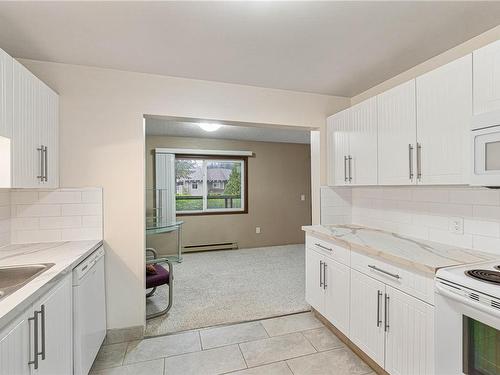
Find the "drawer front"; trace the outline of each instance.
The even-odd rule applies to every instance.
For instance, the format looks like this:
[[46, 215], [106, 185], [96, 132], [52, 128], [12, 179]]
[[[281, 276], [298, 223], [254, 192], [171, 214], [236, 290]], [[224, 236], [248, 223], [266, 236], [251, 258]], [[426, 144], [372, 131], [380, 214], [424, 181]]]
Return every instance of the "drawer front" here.
[[327, 241], [311, 235], [306, 235], [306, 247], [316, 251], [338, 262], [348, 266], [350, 265], [350, 250], [335, 244], [333, 242]]
[[417, 271], [410, 271], [378, 259], [373, 258], [359, 253], [355, 251], [351, 251], [351, 267], [367, 275], [385, 283], [406, 293], [422, 300], [434, 306], [434, 281], [432, 276], [421, 273]]

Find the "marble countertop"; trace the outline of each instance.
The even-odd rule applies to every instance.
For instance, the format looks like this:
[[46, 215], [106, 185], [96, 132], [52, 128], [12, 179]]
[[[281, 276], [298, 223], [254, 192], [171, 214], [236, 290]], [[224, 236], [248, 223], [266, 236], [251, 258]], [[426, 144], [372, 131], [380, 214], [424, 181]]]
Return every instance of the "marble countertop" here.
[[302, 229], [307, 232], [333, 241], [354, 251], [381, 258], [402, 266], [412, 269], [417, 269], [423, 272], [434, 274], [438, 269], [443, 267], [499, 259], [500, 257], [493, 254], [409, 237], [386, 231], [354, 225], [316, 225], [312, 226], [303, 226]]
[[72, 272], [73, 268], [99, 247], [102, 243], [101, 239], [89, 241], [74, 241], [64, 242], [11, 245], [0, 248], [0, 266], [24, 265], [44, 263], [55, 263], [52, 267], [47, 270], [13, 293], [0, 299], [0, 329], [27, 308], [47, 291], [65, 275]]

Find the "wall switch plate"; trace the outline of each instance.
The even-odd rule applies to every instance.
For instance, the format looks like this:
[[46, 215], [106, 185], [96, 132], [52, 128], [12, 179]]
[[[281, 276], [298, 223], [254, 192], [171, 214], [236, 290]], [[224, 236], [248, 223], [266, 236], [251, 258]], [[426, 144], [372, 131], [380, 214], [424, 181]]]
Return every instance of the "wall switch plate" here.
[[302, 193], [300, 197], [301, 201], [305, 201], [305, 195], [303, 194]]
[[261, 232], [261, 228], [260, 227], [256, 227], [255, 230], [255, 232], [256, 234], [260, 234]]
[[451, 233], [458, 234], [463, 234], [464, 232], [464, 219], [460, 217], [451, 217], [449, 223], [449, 229]]

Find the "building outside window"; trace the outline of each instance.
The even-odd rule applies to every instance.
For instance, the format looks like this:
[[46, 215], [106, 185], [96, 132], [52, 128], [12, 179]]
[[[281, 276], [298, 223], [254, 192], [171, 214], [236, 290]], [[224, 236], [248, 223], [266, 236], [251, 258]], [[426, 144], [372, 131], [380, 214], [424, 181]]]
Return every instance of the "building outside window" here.
[[176, 213], [180, 215], [234, 213], [247, 213], [246, 199], [247, 195], [247, 157], [234, 157], [228, 158], [211, 156], [206, 158], [201, 156], [191, 157], [177, 155], [175, 164], [176, 172]]

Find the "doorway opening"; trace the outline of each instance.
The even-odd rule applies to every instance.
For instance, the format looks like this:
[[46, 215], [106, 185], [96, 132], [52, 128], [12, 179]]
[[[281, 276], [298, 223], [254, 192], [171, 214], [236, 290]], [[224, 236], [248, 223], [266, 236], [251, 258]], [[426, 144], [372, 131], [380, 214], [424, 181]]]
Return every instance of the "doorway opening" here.
[[[304, 235], [300, 227], [311, 224], [311, 129], [186, 118], [145, 116], [146, 222], [146, 246], [155, 250], [159, 260], [168, 260], [171, 265], [163, 264], [167, 270], [172, 269], [174, 277], [170, 285], [159, 286], [146, 302], [147, 315], [156, 317], [147, 320], [145, 336], [154, 336], [224, 324], [243, 322], [302, 312], [311, 310], [304, 298], [305, 292]], [[166, 314], [162, 313], [170, 301], [169, 294], [173, 304]]]

